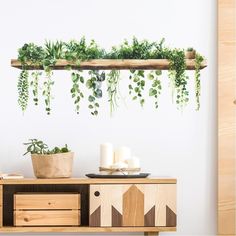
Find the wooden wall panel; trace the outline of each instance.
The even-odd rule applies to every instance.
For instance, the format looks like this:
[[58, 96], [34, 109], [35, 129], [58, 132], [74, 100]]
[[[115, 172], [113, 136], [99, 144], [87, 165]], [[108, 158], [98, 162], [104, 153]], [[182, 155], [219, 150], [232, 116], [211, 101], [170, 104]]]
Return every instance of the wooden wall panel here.
[[218, 0], [218, 235], [236, 235], [236, 180], [235, 182], [236, 167], [236, 104], [233, 103], [236, 98], [236, 30], [236, 0]]
[[4, 226], [3, 225], [3, 187], [4, 186], [0, 185], [0, 227]]

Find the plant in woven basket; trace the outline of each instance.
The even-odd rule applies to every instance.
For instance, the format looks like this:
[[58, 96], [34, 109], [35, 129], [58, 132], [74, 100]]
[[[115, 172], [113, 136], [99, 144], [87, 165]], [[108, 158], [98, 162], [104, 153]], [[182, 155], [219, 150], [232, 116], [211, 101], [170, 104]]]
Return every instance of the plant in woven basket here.
[[58, 147], [54, 147], [53, 149], [49, 149], [48, 145], [43, 142], [43, 141], [36, 139], [30, 139], [28, 140], [30, 141], [23, 144], [27, 146], [27, 151], [23, 154], [25, 155], [29, 153], [32, 154], [54, 154], [70, 152], [70, 149], [69, 151], [68, 147], [66, 143], [65, 146], [60, 148]]

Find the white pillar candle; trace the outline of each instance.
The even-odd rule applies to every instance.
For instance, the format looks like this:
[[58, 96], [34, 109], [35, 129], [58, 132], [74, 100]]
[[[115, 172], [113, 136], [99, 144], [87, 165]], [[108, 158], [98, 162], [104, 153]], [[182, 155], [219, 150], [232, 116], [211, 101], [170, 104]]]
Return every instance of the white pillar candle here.
[[[114, 161], [114, 156], [113, 147], [111, 143], [105, 143], [100, 145], [100, 167], [106, 168], [110, 168]], [[101, 173], [104, 174], [104, 172]]]
[[121, 147], [116, 150], [115, 151], [114, 159], [115, 163], [119, 162], [123, 162], [131, 157], [131, 152], [130, 148], [126, 147]]
[[[138, 158], [136, 157], [131, 157], [131, 158], [127, 160], [128, 166], [128, 168], [140, 168], [140, 162]], [[141, 173], [138, 171], [136, 172], [129, 172], [129, 174], [137, 174]]]

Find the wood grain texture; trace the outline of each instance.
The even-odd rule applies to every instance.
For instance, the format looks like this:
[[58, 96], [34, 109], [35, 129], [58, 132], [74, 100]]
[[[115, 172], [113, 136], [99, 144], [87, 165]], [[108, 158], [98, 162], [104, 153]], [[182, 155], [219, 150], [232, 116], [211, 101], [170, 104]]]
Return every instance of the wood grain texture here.
[[144, 219], [145, 222], [144, 223], [145, 226], [148, 227], [155, 226], [155, 206], [154, 206], [145, 214]]
[[[122, 214], [122, 199], [123, 193], [130, 187], [129, 183], [128, 185], [115, 184], [117, 185], [109, 184], [104, 184], [100, 185], [96, 184], [97, 185], [90, 185], [90, 216], [100, 205], [101, 207], [101, 224], [100, 226], [104, 227], [108, 227], [112, 226], [112, 206], [118, 211]], [[96, 193], [100, 194], [96, 196]], [[92, 225], [90, 224], [90, 226], [94, 226]]]
[[91, 213], [93, 214], [90, 214], [89, 223], [90, 226], [95, 227], [100, 227], [101, 225], [101, 206], [99, 206], [96, 210]]
[[58, 209], [80, 209], [80, 194], [53, 194], [51, 193], [45, 194], [30, 193], [24, 194], [26, 193], [22, 194], [14, 194], [14, 209], [16, 210], [25, 209], [23, 210], [32, 209], [49, 209], [53, 210]]
[[4, 226], [3, 225], [3, 187], [4, 186], [0, 185], [0, 227]]
[[[94, 185], [90, 185], [90, 216], [101, 205], [101, 227], [111, 227], [113, 218], [112, 213], [113, 206], [121, 216], [122, 214], [122, 226], [128, 227], [131, 226], [168, 226], [165, 224], [172, 224], [174, 219], [176, 223], [176, 184], [137, 184], [133, 185], [127, 184], [96, 184]], [[170, 210], [167, 215], [166, 206], [168, 206]], [[90, 225], [91, 226], [98, 226], [96, 225]]]
[[66, 184], [60, 185], [62, 184], [57, 184], [55, 185], [51, 184], [29, 185], [30, 184], [25, 185], [21, 185], [17, 184], [19, 185], [4, 185], [3, 188], [3, 222], [3, 226], [13, 226], [14, 224], [13, 213], [14, 208], [13, 204], [14, 200], [14, 194], [17, 193], [21, 192], [30, 193], [34, 192], [37, 193], [52, 193], [52, 192], [61, 194], [62, 192], [65, 193], [72, 194], [70, 193], [78, 192], [81, 196], [81, 225], [86, 226], [90, 225], [89, 224], [89, 186], [87, 185], [82, 185]]
[[[64, 70], [67, 68], [66, 67], [70, 66], [74, 69], [78, 69], [78, 68], [83, 70], [98, 69], [106, 70], [117, 69], [121, 70], [134, 69], [144, 69], [142, 70], [149, 69], [153, 69], [168, 70], [170, 62], [168, 60], [164, 59], [149, 59], [145, 60], [127, 59], [123, 60], [107, 59], [96, 59], [98, 60], [83, 61], [81, 62], [79, 67], [75, 63], [65, 60], [57, 60], [56, 64], [53, 67], [54, 70]], [[187, 59], [186, 58], [186, 63], [188, 71], [189, 70], [194, 70], [195, 68], [195, 60]], [[13, 59], [11, 61], [11, 66], [17, 68], [22, 69], [22, 65], [19, 60]], [[35, 69], [41, 69], [42, 71], [43, 67], [42, 66], [30, 65], [31, 63], [28, 62], [29, 66], [28, 65], [28, 69], [32, 70]], [[201, 66], [201, 70], [207, 66], [205, 61], [204, 61]]]
[[149, 233], [154, 232], [154, 233], [161, 232], [174, 232], [176, 231], [176, 227], [4, 227], [0, 228], [0, 233], [20, 232], [24, 233], [43, 232], [47, 232], [56, 233], [60, 232], [83, 233], [111, 233], [115, 232], [119, 233], [132, 232], [147, 232]]
[[177, 179], [173, 178], [151, 177], [149, 178], [145, 178], [119, 179], [102, 179], [82, 178], [72, 178], [52, 179], [33, 179], [27, 178], [15, 180], [0, 180], [0, 185], [10, 185], [14, 184], [15, 185], [19, 184], [20, 185], [25, 184], [23, 185], [32, 184], [55, 184], [53, 185], [62, 184], [156, 184], [160, 183], [167, 184], [173, 184], [177, 183]]
[[123, 198], [123, 226], [144, 226], [144, 194], [134, 185], [133, 185], [124, 193]]
[[173, 226], [175, 227], [177, 223], [176, 220], [176, 215], [167, 205], [166, 207], [166, 226]]
[[155, 224], [157, 226], [166, 226], [166, 218], [167, 220], [166, 213], [166, 206], [168, 206], [176, 215], [176, 185], [174, 184], [160, 184], [158, 185], [157, 186], [157, 196], [156, 201]]
[[113, 205], [112, 208], [112, 227], [121, 227], [123, 225], [122, 220], [122, 215]]
[[44, 210], [34, 211], [27, 210], [23, 211], [15, 211], [14, 214], [14, 225], [17, 226], [68, 226], [76, 226], [80, 225], [80, 211], [78, 210]]
[[233, 102], [236, 97], [236, 56], [236, 4], [235, 0], [219, 0], [218, 3], [218, 79], [218, 235], [236, 235], [236, 144], [236, 107]]

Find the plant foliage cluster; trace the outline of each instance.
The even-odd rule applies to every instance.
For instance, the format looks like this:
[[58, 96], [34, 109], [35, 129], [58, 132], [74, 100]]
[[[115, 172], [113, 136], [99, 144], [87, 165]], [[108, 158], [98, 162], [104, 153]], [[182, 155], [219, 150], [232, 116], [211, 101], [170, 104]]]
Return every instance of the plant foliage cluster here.
[[43, 142], [43, 141], [36, 139], [30, 139], [29, 142], [23, 144], [27, 146], [27, 151], [23, 154], [25, 155], [29, 153], [32, 154], [52, 154], [65, 153], [71, 151], [68, 148], [67, 144], [65, 144], [65, 146], [61, 148], [57, 147], [52, 148], [54, 149], [49, 149], [48, 145]]
[[[56, 41], [57, 42], [46, 41], [44, 47], [31, 43], [25, 44], [18, 52], [18, 59], [22, 65], [22, 71], [19, 77], [18, 84], [18, 93], [19, 95], [18, 102], [23, 112], [25, 111], [28, 103], [30, 85], [31, 85], [33, 94], [33, 100], [36, 106], [39, 101], [39, 78], [43, 75], [37, 71], [32, 73], [32, 80], [30, 83], [28, 69], [31, 65], [43, 67], [46, 74], [46, 78], [43, 84], [42, 92], [47, 114], [51, 112], [52, 87], [55, 83], [52, 79], [53, 71], [53, 67], [58, 59], [64, 59], [72, 62], [78, 64], [78, 70], [72, 71], [71, 75], [72, 85], [70, 92], [74, 102], [76, 112], [79, 113], [80, 109], [80, 101], [84, 98], [83, 85], [90, 91], [87, 99], [88, 103], [88, 107], [92, 115], [98, 115], [99, 102], [97, 101], [103, 96], [102, 83], [106, 81], [108, 97], [111, 112], [115, 109], [117, 105], [120, 74], [119, 70], [112, 70], [107, 72], [95, 70], [90, 70], [86, 78], [80, 68], [80, 63], [87, 60], [96, 59], [166, 59], [170, 61], [169, 77], [172, 90], [172, 97], [178, 108], [182, 109], [189, 102], [189, 92], [187, 86], [189, 78], [186, 74], [185, 49], [172, 49], [164, 46], [164, 38], [159, 42], [151, 42], [147, 40], [139, 41], [135, 36], [131, 42], [124, 40], [122, 44], [118, 46], [113, 46], [111, 50], [107, 51], [99, 46], [93, 39], [88, 43], [84, 37], [77, 41], [73, 40], [68, 42]], [[149, 80], [152, 82], [148, 92], [150, 96], [155, 98], [155, 108], [158, 108], [158, 101], [162, 88], [160, 79], [161, 71], [151, 71], [146, 75], [144, 70], [130, 70], [130, 82], [128, 86], [129, 92], [133, 100], [136, 100], [143, 106], [145, 102], [145, 88]], [[197, 53], [195, 63], [195, 85], [196, 109], [199, 110], [200, 106], [200, 65], [204, 59], [201, 55]], [[67, 70], [72, 70], [69, 66]]]

